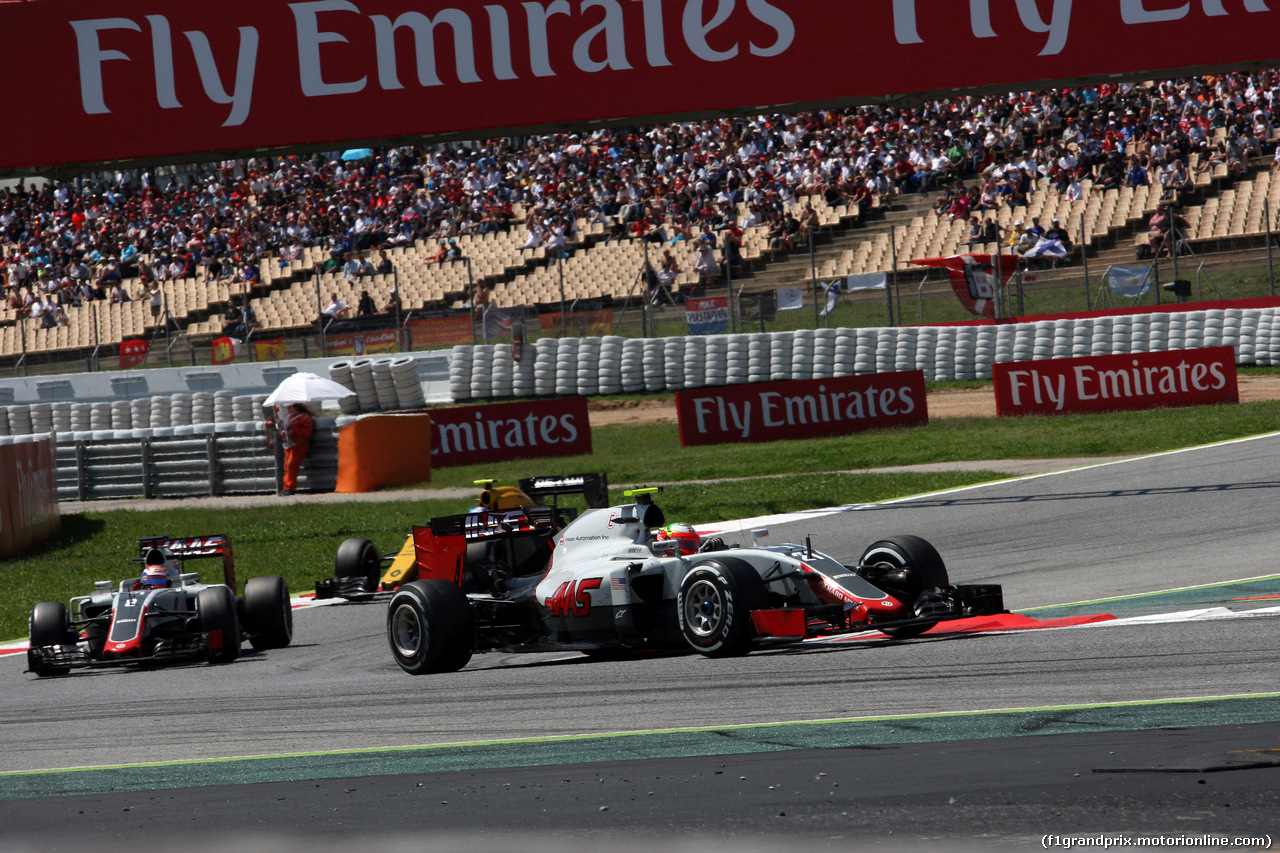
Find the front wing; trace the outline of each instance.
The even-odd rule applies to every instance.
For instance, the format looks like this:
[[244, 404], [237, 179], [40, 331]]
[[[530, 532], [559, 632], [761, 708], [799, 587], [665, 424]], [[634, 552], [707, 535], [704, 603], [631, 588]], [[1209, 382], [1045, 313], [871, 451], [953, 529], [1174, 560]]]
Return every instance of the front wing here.
[[193, 636], [188, 642], [163, 644], [153, 655], [103, 659], [95, 659], [80, 645], [33, 647], [28, 650], [28, 671], [35, 671], [37, 663], [49, 668], [81, 669], [90, 668], [109, 668], [148, 663], [156, 664], [190, 660], [200, 657], [207, 652], [207, 640], [202, 636]]
[[870, 630], [919, 628], [926, 629], [940, 622], [1007, 612], [1003, 604], [1002, 586], [995, 584], [974, 584], [949, 587], [918, 605], [924, 612], [911, 618], [891, 620], [853, 620], [840, 604], [805, 608], [797, 607], [750, 611], [753, 625], [759, 637], [792, 640], [852, 633]]

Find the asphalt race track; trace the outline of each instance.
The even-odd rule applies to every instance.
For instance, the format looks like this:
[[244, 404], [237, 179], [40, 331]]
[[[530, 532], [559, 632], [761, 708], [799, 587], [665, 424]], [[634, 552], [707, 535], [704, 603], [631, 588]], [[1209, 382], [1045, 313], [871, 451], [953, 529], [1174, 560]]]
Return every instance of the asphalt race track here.
[[25, 673], [21, 655], [0, 660], [0, 849], [167, 849], [173, 829], [190, 839], [184, 849], [241, 849], [244, 832], [279, 849], [348, 849], [355, 838], [368, 849], [577, 850], [611, 838], [611, 849], [845, 849], [888, 844], [890, 849], [1040, 847], [1044, 835], [1258, 836], [1280, 844], [1280, 616], [1212, 617], [1280, 604], [1280, 435], [768, 524], [771, 542], [803, 540], [850, 561], [883, 534], [918, 533], [938, 546], [955, 582], [1000, 582], [1009, 608], [1042, 618], [1095, 612], [1130, 617], [1201, 611], [1201, 617], [1019, 632], [813, 642], [724, 661], [688, 655], [596, 661], [577, 655], [479, 656], [460, 673], [412, 679], [395, 667], [385, 646], [382, 603], [317, 607], [296, 613], [296, 645], [216, 667], [92, 671], [44, 681]]

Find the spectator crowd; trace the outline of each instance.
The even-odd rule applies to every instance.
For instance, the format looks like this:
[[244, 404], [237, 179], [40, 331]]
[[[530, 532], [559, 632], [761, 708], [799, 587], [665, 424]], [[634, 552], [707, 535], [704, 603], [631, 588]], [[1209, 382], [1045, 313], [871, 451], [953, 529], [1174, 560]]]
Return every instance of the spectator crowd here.
[[[806, 245], [818, 224], [810, 206], [797, 216], [787, 206], [811, 196], [869, 213], [876, 203], [903, 193], [935, 192], [939, 216], [971, 222], [970, 243], [993, 242], [994, 212], [1051, 189], [1077, 200], [1086, 192], [1143, 184], [1159, 187], [1163, 198], [1175, 200], [1194, 191], [1194, 171], [1222, 167], [1238, 178], [1270, 137], [1280, 94], [1280, 71], [1267, 70], [1163, 81], [1153, 86], [1122, 84], [931, 101], [912, 107], [874, 106], [788, 115], [768, 115], [487, 141], [468, 147], [395, 147], [347, 162], [340, 155], [257, 158], [197, 167], [161, 182], [149, 171], [128, 171], [0, 191], [0, 280], [7, 306], [45, 327], [67, 322], [67, 313], [89, 301], [155, 300], [160, 282], [190, 277], [254, 286], [266, 257], [286, 268], [310, 247], [323, 247], [331, 260], [324, 267], [354, 280], [391, 269], [386, 249], [412, 244], [437, 246], [436, 261], [458, 258], [457, 237], [511, 229], [519, 207], [529, 234], [524, 249], [562, 250], [581, 222], [602, 223], [609, 238], [716, 244], [719, 234], [767, 226], [770, 244], [781, 252]], [[714, 253], [697, 251], [697, 270], [709, 282], [720, 268]]]

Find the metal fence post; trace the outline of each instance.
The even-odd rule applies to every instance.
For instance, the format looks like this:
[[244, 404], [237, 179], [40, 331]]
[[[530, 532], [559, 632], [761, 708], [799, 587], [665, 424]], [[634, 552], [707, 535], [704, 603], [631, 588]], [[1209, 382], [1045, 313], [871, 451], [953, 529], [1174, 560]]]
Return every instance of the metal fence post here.
[[1080, 215], [1080, 241], [1083, 267], [1085, 290], [1085, 311], [1091, 310], [1090, 303], [1091, 298], [1089, 270], [1087, 253], [1088, 249], [1088, 243], [1085, 233], [1085, 218], [1083, 212]]
[[88, 469], [86, 463], [86, 450], [84, 441], [77, 441], [75, 445], [75, 449], [77, 472], [77, 492], [78, 500], [83, 501], [89, 500], [89, 494]]
[[887, 286], [886, 291], [888, 314], [888, 326], [895, 326], [894, 318], [895, 314], [894, 309], [894, 292], [898, 288], [897, 276], [896, 236], [895, 226], [891, 225], [889, 230], [891, 246], [892, 270], [892, 287]]
[[1275, 281], [1273, 261], [1272, 240], [1272, 222], [1269, 207], [1269, 199], [1264, 199], [1263, 205], [1265, 221], [1266, 225], [1265, 230], [1265, 236], [1267, 247], [1269, 293], [1270, 297], [1275, 295]]
[[219, 487], [217, 470], [218, 466], [218, 458], [216, 448], [215, 435], [210, 435], [206, 436], [206, 447], [209, 477], [209, 495], [216, 496], [220, 494]]
[[143, 438], [141, 441], [141, 463], [142, 489], [142, 495], [144, 499], [150, 499], [154, 496], [151, 479], [152, 455], [151, 438]]

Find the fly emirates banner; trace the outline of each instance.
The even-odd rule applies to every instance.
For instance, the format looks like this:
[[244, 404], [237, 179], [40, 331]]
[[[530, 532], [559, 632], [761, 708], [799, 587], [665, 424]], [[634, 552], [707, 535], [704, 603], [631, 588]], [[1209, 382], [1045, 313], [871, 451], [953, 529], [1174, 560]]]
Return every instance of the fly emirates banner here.
[[758, 442], [842, 435], [869, 429], [923, 425], [928, 421], [923, 370], [718, 387], [676, 391], [681, 446], [745, 442]]
[[0, 54], [0, 79], [8, 80], [20, 107], [0, 153], [0, 169], [308, 147], [319, 150], [423, 138], [472, 139], [648, 118], [652, 121], [917, 99], [975, 91], [1007, 93], [1091, 80], [1160, 78], [1161, 72], [1274, 64], [1280, 60], [1280, 2], [1273, 0], [489, 0], [223, 0], [179, 4], [168, 0], [40, 0], [0, 3], [0, 31], [10, 36]]
[[1228, 346], [1131, 354], [1000, 363], [993, 363], [992, 370], [998, 416], [1129, 410], [1239, 402], [1234, 348]]

